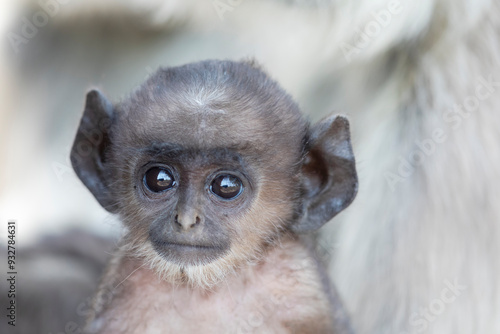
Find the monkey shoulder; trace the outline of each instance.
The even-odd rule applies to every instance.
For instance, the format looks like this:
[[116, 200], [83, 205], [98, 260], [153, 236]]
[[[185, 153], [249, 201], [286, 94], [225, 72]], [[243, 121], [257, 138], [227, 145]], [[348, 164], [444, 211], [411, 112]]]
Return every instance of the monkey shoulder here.
[[286, 333], [332, 333], [333, 326], [331, 316], [333, 312], [331, 302], [328, 297], [329, 293], [328, 288], [325, 284], [319, 270], [319, 264], [314, 254], [298, 240], [290, 240], [281, 243], [267, 255], [265, 262], [249, 268], [255, 273], [246, 276], [252, 277], [255, 281], [248, 285], [252, 291], [245, 292], [252, 294], [261, 306], [267, 307], [284, 328]]

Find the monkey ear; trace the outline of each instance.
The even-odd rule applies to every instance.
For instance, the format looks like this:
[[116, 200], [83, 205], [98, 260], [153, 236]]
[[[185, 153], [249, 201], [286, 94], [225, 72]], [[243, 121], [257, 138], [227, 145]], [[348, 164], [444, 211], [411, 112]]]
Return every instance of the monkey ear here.
[[358, 184], [355, 161], [351, 144], [348, 120], [342, 116], [331, 116], [312, 126], [310, 139], [306, 156], [302, 169], [304, 185], [304, 209], [302, 217], [292, 228], [295, 232], [304, 232], [318, 229], [350, 204], [353, 200], [357, 192]]
[[111, 125], [114, 113], [112, 104], [97, 90], [93, 90], [87, 93], [85, 109], [73, 144], [70, 156], [73, 168], [80, 179], [92, 193], [101, 205], [108, 211], [113, 212], [113, 201], [107, 184], [106, 159], [105, 155], [106, 149], [110, 146], [109, 133], [109, 129]]

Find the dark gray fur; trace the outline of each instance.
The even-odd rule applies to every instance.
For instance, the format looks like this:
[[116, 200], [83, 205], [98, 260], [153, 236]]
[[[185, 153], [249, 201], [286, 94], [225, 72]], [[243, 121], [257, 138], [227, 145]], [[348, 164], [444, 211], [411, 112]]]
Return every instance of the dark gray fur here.
[[[286, 167], [285, 173], [292, 179], [299, 175], [304, 184], [298, 184], [290, 199], [302, 203], [297, 205], [297, 214], [289, 225], [295, 231], [316, 230], [351, 203], [357, 191], [357, 179], [349, 134], [349, 124], [345, 118], [331, 116], [311, 128], [301, 114], [297, 105], [287, 93], [252, 62], [205, 61], [173, 68], [161, 68], [127, 99], [113, 107], [99, 91], [88, 92], [85, 111], [72, 149], [71, 160], [78, 175], [105, 209], [111, 212], [122, 212], [127, 203], [120, 202], [126, 189], [122, 189], [120, 183], [110, 186], [116, 176], [122, 176], [122, 167], [140, 150], [153, 149], [167, 140], [177, 140], [174, 133], [164, 134], [164, 124], [169, 122], [167, 110], [185, 111], [195, 109], [192, 92], [201, 90], [221, 92], [220, 97], [212, 101], [207, 107], [213, 110], [230, 110], [231, 114], [226, 116], [241, 122], [248, 120], [258, 123], [262, 128], [251, 129], [253, 142], [238, 133], [220, 133], [217, 143], [209, 143], [204, 147], [188, 147], [194, 143], [189, 143], [184, 149], [198, 149], [199, 154], [210, 147], [243, 149], [247, 163], [257, 168], [267, 168], [270, 163], [285, 154], [297, 162]], [[181, 132], [190, 132], [199, 120], [186, 112], [186, 116], [176, 126]], [[311, 168], [301, 168], [304, 157], [308, 152], [312, 158]], [[221, 118], [217, 125], [219, 129], [232, 126], [230, 120]], [[89, 153], [79, 152], [78, 147], [92, 147]], [[311, 190], [311, 184], [317, 185]]]

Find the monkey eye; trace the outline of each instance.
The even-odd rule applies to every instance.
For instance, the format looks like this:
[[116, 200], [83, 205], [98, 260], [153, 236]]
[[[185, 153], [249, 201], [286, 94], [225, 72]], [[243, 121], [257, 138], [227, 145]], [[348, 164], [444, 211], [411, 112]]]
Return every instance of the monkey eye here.
[[171, 173], [167, 169], [159, 167], [154, 167], [145, 172], [144, 179], [144, 183], [149, 190], [153, 192], [161, 192], [167, 190], [171, 188], [176, 184]]
[[212, 182], [210, 188], [211, 192], [220, 197], [224, 199], [233, 199], [237, 197], [241, 193], [243, 189], [242, 181], [238, 177], [228, 174], [223, 174], [216, 177]]

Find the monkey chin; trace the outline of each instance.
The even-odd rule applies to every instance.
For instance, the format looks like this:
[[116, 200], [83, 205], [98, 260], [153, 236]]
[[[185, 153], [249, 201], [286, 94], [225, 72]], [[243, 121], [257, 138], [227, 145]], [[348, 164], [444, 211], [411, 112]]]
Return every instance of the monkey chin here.
[[176, 263], [180, 265], [189, 266], [194, 266], [205, 265], [223, 257], [229, 248], [230, 244], [228, 243], [220, 244], [216, 246], [208, 245], [193, 245], [185, 243], [180, 243], [176, 241], [172, 242], [159, 238], [154, 235], [150, 235], [148, 240], [156, 251], [161, 256], [168, 262]]
[[127, 253], [139, 258], [145, 266], [154, 271], [161, 280], [176, 285], [186, 285], [192, 288], [197, 288], [203, 290], [214, 290], [221, 282], [225, 281], [236, 273], [238, 268], [244, 264], [256, 261], [257, 256], [251, 256], [241, 257], [236, 254], [241, 254], [241, 250], [234, 250], [230, 248], [222, 254], [216, 258], [205, 259], [197, 263], [187, 262], [172, 261], [157, 251], [151, 242], [145, 242], [138, 244], [130, 244], [126, 246]]

